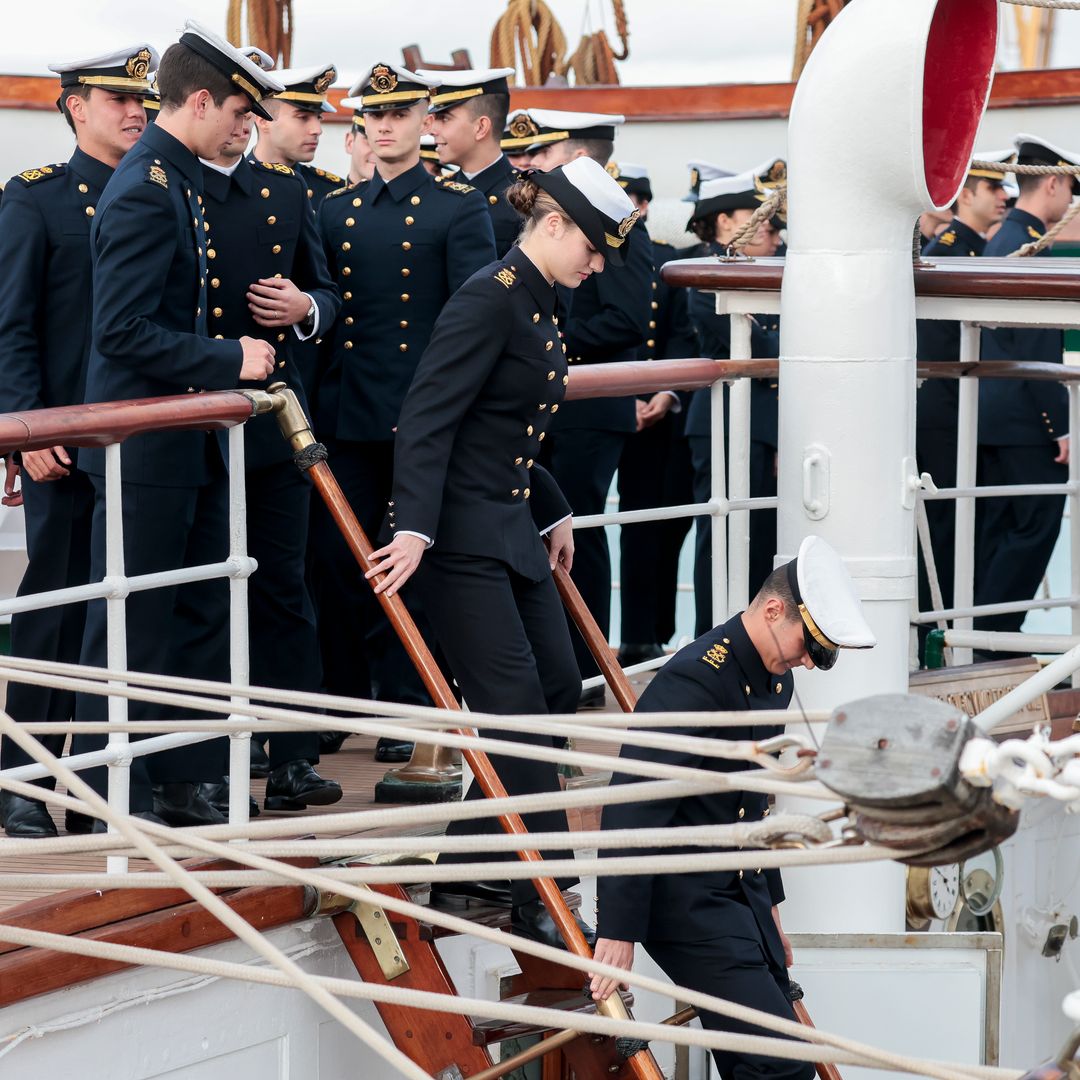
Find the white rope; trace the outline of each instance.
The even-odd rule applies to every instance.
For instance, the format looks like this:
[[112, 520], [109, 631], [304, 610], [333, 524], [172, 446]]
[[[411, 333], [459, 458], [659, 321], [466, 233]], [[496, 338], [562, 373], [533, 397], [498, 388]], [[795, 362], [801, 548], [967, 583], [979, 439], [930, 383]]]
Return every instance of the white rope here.
[[11, 739], [37, 761], [47, 765], [59, 780], [128, 841], [229, 929], [238, 938], [287, 976], [297, 988], [309, 996], [331, 1016], [402, 1074], [412, 1080], [427, 1080], [427, 1074], [398, 1049], [379, 1037], [373, 1029], [278, 949], [263, 935], [206, 887], [192, 880], [186, 870], [159, 850], [154, 842], [135, 824], [139, 819], [115, 813], [103, 799], [32, 737], [24, 734], [6, 712], [0, 710], [0, 734]]
[[[862, 1064], [901, 1069], [853, 1051], [805, 1046], [797, 1042], [602, 1017], [556, 1010], [372, 984], [325, 976], [312, 976], [313, 980], [338, 996], [446, 1013], [488, 1018], [610, 1036], [626, 1035], [675, 1044], [804, 1060], [819, 1060], [845, 1064]], [[0, 925], [0, 939], [16, 944], [135, 965], [152, 966], [215, 978], [230, 979], [290, 989], [292, 984], [279, 973], [251, 965], [76, 938]], [[936, 1069], [949, 1070], [950, 1080], [1015, 1080], [1021, 1074], [1016, 1070], [953, 1063], [927, 1062]], [[911, 1058], [902, 1069], [918, 1073], [923, 1062]], [[672, 988], [665, 985], [664, 996], [670, 998]]]
[[[1054, 10], [1080, 10], [1080, 0], [1002, 0], [1002, 2], [1012, 5]], [[996, 166], [1000, 169], [1000, 163]]]
[[[468, 921], [436, 909], [428, 909], [406, 900], [380, 894], [379, 903], [383, 908], [497, 945], [510, 945], [516, 950], [590, 974], [597, 973], [615, 978], [669, 997], [672, 989], [662, 981], [575, 955]], [[911, 1064], [897, 1055], [815, 1029], [696, 991], [677, 987], [679, 1001], [798, 1039], [834, 1046], [865, 1055], [878, 1063], [894, 1062], [898, 1068], [907, 1071], [918, 1071], [941, 1080], [957, 1080], [956, 1073], [931, 1067], [912, 1069]], [[327, 879], [323, 873], [274, 863], [250, 852], [235, 851], [232, 847], [201, 838], [192, 838], [193, 844], [205, 854], [240, 862], [262, 870], [279, 870], [282, 876], [302, 885], [308, 885], [364, 902], [370, 902], [370, 894], [350, 884]], [[136, 831], [163, 840], [170, 839], [171, 830], [139, 818], [126, 823]], [[428, 1007], [417, 998], [413, 1004], [417, 1008]], [[9, 928], [0, 927], [0, 938]], [[405, 994], [421, 994], [417, 991], [401, 991]]]

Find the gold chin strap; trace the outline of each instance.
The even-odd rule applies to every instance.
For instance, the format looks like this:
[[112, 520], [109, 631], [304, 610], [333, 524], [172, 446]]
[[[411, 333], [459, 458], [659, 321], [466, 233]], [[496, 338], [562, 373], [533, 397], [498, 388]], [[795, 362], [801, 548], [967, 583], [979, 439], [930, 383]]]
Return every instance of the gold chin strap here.
[[839, 646], [832, 642], [819, 628], [815, 622], [804, 604], [800, 602], [798, 609], [804, 624], [818, 643], [831, 651], [838, 651]]
[[475, 87], [461, 90], [436, 93], [431, 95], [430, 102], [432, 106], [443, 104], [447, 102], [464, 100], [470, 98], [483, 95], [484, 91], [482, 87]]

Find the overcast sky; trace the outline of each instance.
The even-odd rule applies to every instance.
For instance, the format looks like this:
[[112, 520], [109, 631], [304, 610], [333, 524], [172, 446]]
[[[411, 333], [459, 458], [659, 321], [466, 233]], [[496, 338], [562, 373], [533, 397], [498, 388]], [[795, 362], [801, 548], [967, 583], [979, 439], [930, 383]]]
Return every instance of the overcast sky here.
[[[785, 81], [790, 78], [797, 0], [625, 0], [630, 32], [630, 58], [618, 66], [623, 84], [638, 85]], [[468, 48], [475, 66], [487, 66], [490, 33], [506, 6], [505, 0], [292, 0], [295, 19], [293, 66], [332, 62], [338, 67], [343, 86], [376, 61], [400, 62], [402, 45], [419, 44], [426, 60], [447, 62], [453, 48]], [[53, 0], [39, 4], [8, 0], [3, 5], [3, 35], [0, 41], [0, 72], [11, 74], [46, 74], [49, 62], [87, 58], [144, 39], [161, 49], [175, 39], [186, 17], [196, 18], [216, 32], [223, 32], [228, 0], [188, 0], [156, 7], [141, 0]], [[616, 47], [610, 0], [547, 0], [573, 50], [582, 33], [604, 27]], [[1080, 12], [1058, 12], [1053, 66], [1080, 66]], [[1005, 9], [1000, 66], [1015, 67], [1011, 9]]]

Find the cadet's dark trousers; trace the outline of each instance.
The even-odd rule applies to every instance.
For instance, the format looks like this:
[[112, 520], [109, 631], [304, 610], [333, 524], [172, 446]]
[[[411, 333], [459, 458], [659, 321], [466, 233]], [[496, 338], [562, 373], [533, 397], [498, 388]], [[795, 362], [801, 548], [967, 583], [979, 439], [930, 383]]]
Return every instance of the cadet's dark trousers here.
[[[687, 942], [645, 941], [644, 948], [674, 983], [768, 1013], [781, 1019], [794, 1021], [796, 1017], [787, 996], [787, 973], [774, 967], [760, 939], [725, 935], [711, 940]], [[714, 1061], [723, 1080], [755, 1080], [761, 1076], [786, 1080], [811, 1080], [815, 1073], [814, 1064], [763, 1056], [712, 1050]], [[775, 1034], [764, 1029], [699, 1009], [699, 1018], [704, 1029], [759, 1036]]]
[[[693, 519], [680, 519], [623, 526], [620, 533], [621, 607], [621, 642], [638, 644], [664, 644], [674, 635], [679, 555]], [[686, 439], [675, 434], [673, 419], [669, 414], [652, 426], [628, 437], [618, 467], [619, 510], [625, 511], [686, 504], [692, 500], [692, 472]]]
[[[954, 581], [955, 503], [951, 500], [931, 500], [924, 503], [931, 539], [931, 545], [943, 602], [946, 608], [952, 607]], [[918, 469], [930, 473], [939, 488], [954, 487], [956, 482], [957, 433], [955, 428], [950, 430], [934, 429], [917, 429], [916, 442]], [[920, 546], [918, 569], [919, 608], [925, 611], [933, 608], [927, 572]], [[921, 657], [927, 633], [934, 627], [920, 626], [918, 630]]]
[[[223, 578], [131, 593], [126, 602], [127, 640], [127, 668], [137, 671], [227, 681], [229, 677], [228, 583]], [[125, 483], [122, 495], [125, 571], [130, 576], [225, 561], [228, 550], [227, 479], [223, 473], [203, 487], [162, 487]], [[227, 770], [227, 740], [222, 738], [156, 753], [148, 758], [134, 758], [131, 768], [131, 811], [151, 810], [150, 782], [218, 782]], [[107, 662], [106, 603], [102, 599], [89, 602], [80, 663], [105, 667]], [[105, 483], [102, 477], [92, 477], [95, 494], [91, 548], [91, 580], [101, 580], [105, 573]], [[160, 706], [130, 701], [130, 719], [205, 718], [197, 709]], [[76, 696], [76, 719], [102, 721], [107, 718], [107, 697], [81, 693]], [[105, 735], [75, 735], [72, 750], [73, 754], [103, 748]], [[107, 790], [106, 768], [98, 767], [82, 774], [101, 795]]]
[[[589, 429], [568, 429], [554, 431], [547, 442], [550, 447], [545, 463], [551, 472], [576, 516], [599, 514], [605, 512], [606, 498], [625, 446], [630, 436], [627, 432]], [[604, 637], [609, 638], [611, 606], [611, 563], [606, 530], [601, 527], [576, 531], [572, 578]], [[571, 629], [571, 638], [582, 679], [599, 675], [599, 668], [568, 613], [565, 618]]]
[[[428, 550], [414, 578], [425, 609], [450, 669], [471, 711], [515, 715], [575, 712], [582, 686], [560, 602], [552, 577], [546, 575], [539, 583], [521, 576], [496, 559]], [[494, 755], [490, 759], [509, 795], [519, 795], [554, 792], [560, 789], [556, 765], [523, 758]], [[568, 829], [564, 810], [523, 815], [529, 832], [562, 832]], [[529, 745], [558, 746], [563, 741], [553, 736], [480, 729], [480, 735]], [[494, 817], [450, 823], [446, 835], [490, 834], [502, 831]], [[511, 882], [513, 904], [520, 905], [536, 898], [535, 886], [528, 879]], [[477, 862], [482, 856], [471, 854], [439, 856], [442, 863]], [[466, 794], [467, 801], [484, 797], [475, 780]], [[544, 851], [544, 858], [572, 858], [572, 851]], [[482, 861], [510, 860], [516, 856], [485, 854]], [[558, 879], [561, 889], [576, 883], [576, 879]]]
[[[309, 573], [317, 617], [325, 689], [327, 693], [430, 706], [432, 702], [419, 677], [320, 497], [312, 503]], [[327, 441], [330, 466], [365, 533], [376, 548], [392, 491], [394, 442], [334, 441]], [[402, 594], [422, 631], [425, 626], [412, 590], [407, 587]]]
[[[321, 669], [314, 611], [305, 579], [305, 564], [312, 485], [290, 461], [246, 471], [248, 550], [259, 566], [248, 582], [250, 661], [250, 679], [253, 685], [316, 692], [321, 688]], [[319, 760], [317, 731], [272, 733], [268, 742], [271, 768], [303, 758], [314, 764]]]
[[[977, 605], [1034, 599], [1045, 572], [1061, 529], [1065, 495], [981, 499], [977, 530], [975, 599]], [[1040, 446], [979, 446], [979, 484], [983, 486], [1067, 482], [1068, 466], [1053, 461], [1058, 445], [1049, 441]], [[1018, 632], [1025, 618], [1024, 612], [975, 618], [975, 629]], [[1011, 654], [997, 653], [999, 659]]]
[[[93, 490], [88, 476], [73, 469], [69, 476], [47, 483], [36, 483], [23, 471], [21, 476], [28, 561], [17, 595], [21, 596], [87, 584], [90, 572], [90, 534], [93, 506]], [[77, 603], [12, 616], [11, 625], [11, 654], [18, 657], [74, 663], [79, 661], [87, 604]], [[5, 709], [16, 722], [67, 721], [73, 717], [74, 692], [9, 682]], [[12, 768], [32, 763], [32, 759], [16, 744], [6, 739], [0, 745], [0, 768]], [[66, 735], [36, 736], [57, 758], [61, 755]], [[55, 788], [55, 780], [50, 777], [36, 781], [41, 787]]]
[[[707, 633], [724, 615], [719, 611], [713, 619], [712, 592], [711, 517], [704, 515], [696, 518], [694, 580], [696, 617], [695, 636]], [[777, 545], [777, 518], [775, 510], [756, 510], [750, 512], [750, 537], [748, 595], [752, 598], [772, 571]], [[749, 492], [751, 497], [776, 496], [777, 488], [774, 466], [776, 449], [760, 441], [750, 440]], [[711, 499], [711, 474], [710, 439], [706, 436], [689, 436], [688, 440], [693, 470], [693, 494], [695, 502], [704, 503]]]

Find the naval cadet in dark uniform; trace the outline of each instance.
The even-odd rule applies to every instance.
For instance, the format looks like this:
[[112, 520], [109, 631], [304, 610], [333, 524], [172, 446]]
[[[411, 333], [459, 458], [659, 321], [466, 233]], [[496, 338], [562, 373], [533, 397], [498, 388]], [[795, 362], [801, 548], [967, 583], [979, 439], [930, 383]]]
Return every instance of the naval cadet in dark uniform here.
[[[205, 242], [200, 156], [213, 157], [242, 130], [244, 113], [261, 110], [260, 99], [282, 86], [222, 39], [189, 20], [179, 41], [167, 50], [157, 71], [162, 113], [117, 168], [96, 207], [91, 236], [93, 271], [93, 339], [88, 363], [86, 401], [99, 402], [234, 388], [242, 381], [262, 380], [274, 371], [273, 346], [259, 339], [217, 340], [208, 335], [208, 279], [215, 252]], [[227, 555], [227, 483], [223, 434], [189, 431], [141, 434], [121, 444], [125, 573], [135, 575], [222, 561]], [[127, 664], [136, 671], [218, 679], [228, 679], [228, 584], [216, 580], [135, 592], [127, 600]], [[219, 780], [226, 770], [225, 740], [217, 739], [134, 759], [131, 768], [131, 811], [154, 812], [171, 824], [208, 824], [225, 820], [197, 793], [198, 782]], [[95, 489], [91, 561], [92, 581], [105, 575], [105, 453], [90, 449], [79, 454], [79, 467], [90, 475]], [[107, 657], [105, 600], [89, 604], [80, 662], [103, 668]], [[105, 697], [79, 694], [75, 711], [79, 719], [105, 720]], [[101, 748], [105, 736], [77, 735], [73, 752]], [[161, 707], [131, 704], [131, 717], [162, 717]], [[87, 774], [100, 792], [105, 788], [104, 768]]]
[[[1005, 173], [1004, 169], [970, 169], [953, 209], [951, 224], [928, 244], [922, 253], [929, 258], [981, 256], [986, 246], [986, 234], [992, 225], [1001, 221], [1006, 211]], [[959, 385], [956, 379], [925, 379], [917, 390], [916, 425], [916, 450], [919, 473], [929, 472], [939, 488], [955, 487], [956, 473]], [[928, 500], [925, 504], [935, 565], [944, 607], [952, 607], [955, 527], [955, 505], [949, 500]], [[917, 358], [921, 363], [958, 362], [960, 357], [960, 323], [949, 320], [917, 320]], [[925, 563], [919, 558], [919, 604], [921, 611], [933, 608]], [[976, 160], [985, 161], [1016, 157], [1015, 152], [975, 154]], [[920, 650], [930, 627], [920, 627]]]
[[[638, 211], [604, 169], [590, 158], [578, 158], [548, 173], [535, 173], [512, 187], [508, 197], [528, 221], [520, 246], [472, 277], [444, 307], [400, 413], [389, 527], [394, 539], [374, 554], [375, 573], [389, 571], [378, 589], [394, 593], [419, 566], [416, 582], [438, 641], [470, 710], [503, 714], [565, 713], [575, 711], [581, 683], [551, 570], [557, 561], [570, 570], [574, 547], [569, 503], [536, 458], [569, 378], [555, 320], [555, 282], [570, 289], [624, 259]], [[491, 760], [510, 795], [559, 791], [556, 766], [527, 759], [493, 756]], [[561, 941], [530, 881], [510, 884], [514, 931], [557, 946]], [[531, 831], [565, 831], [564, 812], [523, 815]], [[464, 882], [441, 891], [491, 900], [499, 887]], [[477, 823], [452, 822], [447, 835], [499, 830], [489, 817]], [[546, 746], [562, 742], [546, 735], [499, 733], [500, 738]], [[475, 783], [465, 797], [481, 797]], [[442, 861], [470, 861], [453, 855]], [[568, 858], [564, 850], [548, 856]]]
[[[786, 181], [786, 165], [781, 159], [774, 159], [745, 172], [702, 182], [688, 228], [703, 240], [703, 254], [725, 255], [729, 244], [773, 189]], [[778, 437], [778, 380], [754, 378], [751, 382], [750, 455], [749, 495], [753, 497], [775, 496]], [[695, 502], [707, 502], [711, 497], [711, 390], [706, 388], [694, 392], [687, 413], [685, 428], [693, 464]], [[714, 294], [693, 291], [689, 300], [690, 315], [703, 356], [718, 359], [731, 359], [731, 316], [716, 314]], [[697, 634], [703, 633], [713, 624], [712, 597], [711, 518], [702, 515], [696, 521], [694, 578]], [[776, 546], [776, 511], [756, 510], [750, 512], [750, 555], [749, 594], [754, 594], [771, 572]], [[779, 324], [777, 316], [762, 315], [751, 318], [751, 357], [755, 359], [770, 359], [779, 357]], [[755, 238], [742, 249], [745, 254], [764, 258], [776, 254], [780, 236], [772, 221], [762, 223]], [[725, 408], [729, 394], [725, 386]]]
[[[1057, 382], [983, 379], [979, 388], [979, 484], [984, 485], [1063, 483], [1068, 479], [1069, 440], [1067, 390]], [[1031, 600], [1037, 593], [1060, 532], [1064, 495], [1028, 495], [981, 500], [976, 553], [975, 603], [979, 605]], [[985, 256], [1004, 256], [1038, 239], [1064, 216], [1080, 187], [1078, 179], [1066, 175], [1018, 176], [1020, 196], [985, 249]], [[1063, 363], [1064, 334], [1060, 329], [1001, 328], [983, 330], [981, 359]], [[1065, 152], [1034, 136], [1020, 135], [1016, 140], [1018, 164], [1052, 165], [1080, 163], [1080, 153]], [[976, 617], [976, 629], [1019, 632], [1026, 613]], [[1050, 257], [1045, 247], [1035, 257]]]
[[432, 91], [429, 109], [432, 119], [432, 131], [441, 164], [458, 166], [456, 178], [476, 188], [487, 200], [495, 238], [497, 256], [502, 257], [516, 243], [521, 226], [521, 217], [505, 199], [506, 190], [519, 177], [500, 147], [500, 138], [506, 124], [510, 98], [507, 76], [513, 75], [513, 68], [423, 72], [439, 83]]
[[[76, 148], [68, 162], [28, 168], [8, 181], [0, 216], [0, 412], [16, 412], [82, 403], [91, 333], [91, 292], [90, 225], [103, 189], [125, 153], [139, 140], [146, 123], [144, 105], [158, 57], [151, 45], [142, 44], [115, 54], [50, 66], [61, 78], [57, 106], [76, 138]], [[89, 553], [94, 491], [87, 476], [75, 467], [76, 450], [60, 446], [21, 454], [19, 466], [28, 562], [17, 593], [21, 596], [87, 584], [90, 572]], [[78, 663], [86, 610], [85, 602], [12, 615], [11, 651], [14, 656], [70, 663]], [[74, 695], [72, 691], [8, 682], [5, 711], [17, 722], [66, 721], [73, 717]], [[4, 792], [0, 797], [0, 819], [11, 837], [56, 836], [56, 829], [43, 802]], [[31, 758], [16, 744], [5, 738], [0, 746], [0, 767], [7, 769], [33, 763]], [[87, 832], [93, 820], [67, 810], [65, 817], [68, 832]], [[61, 756], [66, 736], [37, 736], [50, 753]], [[53, 789], [54, 779], [37, 780], [40, 786]]]
[[500, 141], [500, 146], [511, 167], [520, 172], [530, 167], [535, 136], [540, 129], [529, 117], [528, 109], [518, 109], [509, 112]]
[[[343, 298], [340, 317], [324, 341], [315, 426], [328, 445], [335, 473], [362, 527], [372, 538], [377, 534], [392, 488], [394, 441], [400, 407], [443, 304], [469, 277], [495, 257], [494, 239], [486, 201], [469, 184], [433, 178], [419, 162], [419, 138], [426, 124], [430, 80], [391, 64], [376, 64], [349, 93], [361, 99], [369, 141], [378, 160], [374, 179], [334, 192], [321, 206], [317, 221], [331, 271]], [[319, 619], [325, 685], [328, 692], [426, 704], [429, 698], [328, 513], [316, 503], [312, 523], [310, 571]], [[408, 756], [407, 744], [384, 743], [378, 749], [379, 760], [398, 760]]]
[[[293, 363], [297, 349], [334, 322], [341, 301], [331, 278], [304, 183], [292, 167], [243, 157], [251, 127], [246, 123], [242, 134], [213, 160], [203, 160], [206, 242], [215, 252], [209, 283], [209, 332], [216, 338], [260, 337], [274, 344], [276, 366], [271, 379], [288, 381], [306, 411], [307, 403], [303, 381]], [[272, 414], [255, 417], [245, 425], [245, 450], [248, 550], [259, 566], [248, 585], [251, 684], [315, 692], [321, 688], [321, 668], [313, 607], [304, 576], [310, 504], [310, 484], [293, 464], [291, 451]], [[300, 810], [309, 805], [327, 805], [341, 799], [341, 786], [318, 775], [313, 766], [319, 761], [319, 732], [294, 731], [271, 734], [265, 802], [268, 810]], [[228, 808], [228, 782], [202, 789], [204, 796], [224, 814]]]
[[[771, 869], [663, 875], [599, 876], [596, 959], [630, 970], [637, 941], [675, 983], [789, 1020], [795, 1019], [788, 995], [790, 948], [782, 931], [778, 907], [785, 897], [779, 870]], [[773, 571], [749, 607], [679, 651], [657, 674], [638, 702], [636, 712], [751, 711], [787, 708], [793, 693], [792, 668], [832, 668], [840, 648], [870, 648], [876, 640], [863, 615], [850, 578], [837, 553], [817, 536], [805, 538], [795, 560]], [[760, 820], [769, 813], [765, 794], [738, 790], [606, 806], [601, 827], [606, 830], [722, 825]], [[713, 1050], [720, 1076], [742, 1080], [766, 1075], [807, 1080], [814, 1075], [814, 1064]], [[750, 762], [624, 745], [619, 760], [650, 761], [726, 774], [756, 767]], [[667, 728], [673, 734], [732, 740], [766, 739], [781, 732], [783, 726], [755, 725], [749, 717], [745, 728]], [[764, 1030], [699, 1009], [700, 1022], [706, 1029], [762, 1035]], [[591, 987], [595, 998], [604, 999], [616, 988], [613, 979], [594, 975]], [[643, 849], [600, 851], [604, 857], [639, 856]], [[637, 783], [641, 778], [615, 771], [611, 784]]]
[[345, 181], [342, 177], [310, 164], [317, 152], [323, 129], [323, 115], [337, 111], [327, 98], [328, 91], [337, 78], [337, 70], [332, 64], [322, 64], [311, 68], [275, 70], [274, 75], [286, 88], [267, 102], [266, 108], [272, 120], [256, 118], [258, 141], [252, 153], [259, 162], [284, 164], [292, 167], [303, 182], [313, 210], [317, 212], [325, 196], [342, 186]]
[[[662, 656], [662, 645], [675, 634], [678, 563], [682, 545], [693, 521], [689, 517], [624, 526], [620, 529], [621, 625], [619, 660], [623, 666]], [[637, 397], [637, 431], [626, 443], [618, 466], [619, 509], [625, 511], [691, 503], [692, 499], [692, 469], [683, 428], [689, 395], [666, 391]], [[670, 286], [659, 278], [662, 265], [680, 254], [672, 245], [653, 240], [654, 268], [649, 313], [649, 337], [638, 352], [637, 360], [685, 358], [700, 354], [688, 312], [688, 289]], [[646, 219], [653, 196], [647, 167], [619, 161], [607, 167]]]
[[[636, 221], [634, 239], [623, 265], [589, 279], [576, 291], [560, 290], [560, 326], [571, 363], [586, 364], [633, 361], [649, 336], [649, 317], [654, 269], [652, 247], [644, 222]], [[603, 514], [611, 485], [626, 443], [637, 429], [635, 397], [599, 398], [569, 403], [559, 414], [542, 458], [579, 515]], [[546, 170], [586, 155], [605, 167], [612, 156], [616, 129], [624, 120], [623, 116], [532, 110], [516, 124], [531, 123], [537, 128], [530, 149], [533, 167]], [[610, 634], [612, 563], [605, 529], [583, 530], [577, 538], [574, 581], [605, 638]], [[575, 626], [571, 634], [583, 679], [597, 675], [600, 670]], [[606, 693], [602, 685], [584, 692], [582, 707], [602, 707]]]

